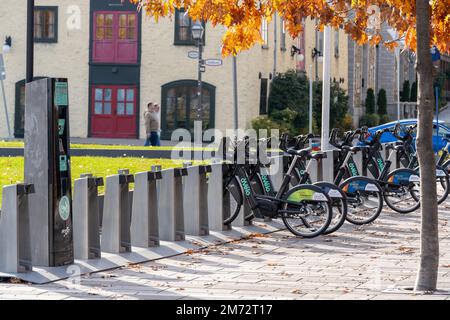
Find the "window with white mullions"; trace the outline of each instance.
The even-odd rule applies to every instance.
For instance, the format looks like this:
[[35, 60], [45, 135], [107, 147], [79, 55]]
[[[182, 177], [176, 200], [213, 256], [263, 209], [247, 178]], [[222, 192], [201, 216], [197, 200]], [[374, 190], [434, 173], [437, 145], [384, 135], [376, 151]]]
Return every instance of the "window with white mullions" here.
[[117, 115], [134, 115], [134, 108], [135, 102], [134, 93], [134, 89], [118, 89], [117, 92]]
[[[177, 45], [196, 45], [196, 41], [192, 38], [192, 26], [196, 23], [189, 16], [183, 8], [179, 9], [176, 9], [175, 13], [175, 17], [174, 44]], [[203, 45], [205, 45], [205, 31], [203, 34]], [[202, 23], [204, 30], [206, 24]]]
[[57, 43], [57, 21], [58, 7], [54, 6], [37, 6], [34, 10], [34, 42]]

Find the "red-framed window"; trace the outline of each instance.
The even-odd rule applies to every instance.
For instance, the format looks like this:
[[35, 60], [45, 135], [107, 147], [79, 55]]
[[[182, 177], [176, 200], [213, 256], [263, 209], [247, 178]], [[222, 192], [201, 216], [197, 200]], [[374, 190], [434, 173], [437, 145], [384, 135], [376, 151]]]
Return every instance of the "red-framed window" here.
[[137, 93], [137, 89], [135, 86], [119, 85], [113, 86], [95, 85], [91, 87], [92, 102], [91, 113], [91, 136], [109, 138], [136, 138]]
[[137, 63], [138, 38], [137, 35], [138, 30], [137, 25], [138, 18], [136, 12], [118, 11], [98, 11], [94, 12], [93, 43], [93, 48], [92, 59], [94, 62], [129, 63]]

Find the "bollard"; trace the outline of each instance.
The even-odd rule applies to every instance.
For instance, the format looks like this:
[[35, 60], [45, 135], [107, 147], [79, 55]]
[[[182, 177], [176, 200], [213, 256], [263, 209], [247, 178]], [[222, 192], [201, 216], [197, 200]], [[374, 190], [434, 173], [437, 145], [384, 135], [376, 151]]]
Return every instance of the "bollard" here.
[[74, 232], [73, 236], [74, 244], [74, 258], [83, 260], [99, 258], [101, 257], [100, 239], [100, 215], [99, 206], [98, 187], [104, 184], [103, 178], [97, 178], [92, 176], [92, 174], [85, 174], [74, 181], [73, 221], [73, 228]]
[[231, 227], [224, 225], [225, 218], [230, 214], [226, 212], [226, 206], [224, 206], [226, 199], [224, 198], [223, 183], [223, 176], [226, 164], [218, 163], [213, 163], [211, 166], [211, 172], [208, 179], [208, 218], [209, 230], [218, 231], [223, 231], [230, 230]]
[[10, 185], [3, 187], [2, 210], [0, 214], [0, 272], [17, 273], [31, 271], [32, 267], [31, 242], [30, 235], [30, 215], [28, 203], [28, 195], [34, 192], [34, 185], [30, 184], [18, 184], [16, 185]]
[[183, 198], [184, 202], [184, 224], [185, 233], [189, 235], [200, 236], [209, 235], [208, 218], [208, 196], [207, 173], [211, 173], [211, 166], [207, 165], [201, 165], [199, 166], [187, 166], [187, 176], [184, 177], [183, 188], [184, 194]]
[[131, 247], [130, 231], [131, 215], [129, 201], [130, 200], [129, 191], [129, 183], [134, 182], [134, 177], [130, 174], [128, 170], [119, 170], [119, 174], [106, 177], [106, 187], [104, 199], [101, 244], [102, 251], [112, 253], [131, 252]]
[[159, 235], [161, 240], [170, 241], [179, 241], [185, 239], [184, 226], [183, 199], [182, 177], [187, 175], [187, 171], [186, 168], [177, 168], [162, 170], [162, 178], [159, 182], [158, 195], [158, 213]]
[[142, 247], [153, 247], [159, 245], [158, 215], [157, 180], [161, 179], [162, 175], [160, 170], [154, 170], [152, 171], [136, 173], [135, 178], [135, 183], [134, 194], [132, 204], [131, 229], [131, 242], [133, 246]]

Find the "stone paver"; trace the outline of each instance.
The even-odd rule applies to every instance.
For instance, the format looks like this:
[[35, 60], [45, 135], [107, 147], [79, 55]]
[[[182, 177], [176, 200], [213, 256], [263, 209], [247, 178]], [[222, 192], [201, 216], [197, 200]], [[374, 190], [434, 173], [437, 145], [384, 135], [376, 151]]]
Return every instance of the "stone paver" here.
[[[357, 227], [347, 224], [339, 231], [332, 235], [309, 240], [296, 238], [286, 231], [281, 231], [265, 236], [257, 235], [253, 238], [211, 248], [202, 251], [115, 270], [43, 285], [0, 283], [0, 299], [450, 299], [450, 295], [440, 294], [423, 296], [389, 289], [395, 287], [410, 287], [414, 284], [419, 252], [419, 213], [401, 215], [387, 210], [371, 225]], [[448, 223], [450, 219], [449, 207], [446, 203], [440, 216], [440, 258], [439, 289], [450, 290], [450, 243]]]

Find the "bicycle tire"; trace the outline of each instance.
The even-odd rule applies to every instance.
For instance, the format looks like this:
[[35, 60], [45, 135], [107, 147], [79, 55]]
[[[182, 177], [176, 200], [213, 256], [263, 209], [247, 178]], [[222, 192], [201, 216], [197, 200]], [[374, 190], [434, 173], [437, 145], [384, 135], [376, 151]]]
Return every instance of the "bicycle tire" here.
[[[450, 178], [448, 172], [448, 170], [443, 166], [436, 166], [436, 172], [437, 178], [436, 176], [437, 182], [436, 180], [437, 186], [437, 188], [439, 183], [442, 187], [443, 187], [444, 191], [439, 197], [437, 200], [438, 204], [442, 204], [447, 198], [450, 192]], [[412, 194], [413, 197], [418, 201], [420, 200], [420, 196], [416, 194]], [[419, 167], [416, 167], [414, 170], [418, 175], [419, 171]], [[443, 181], [445, 181], [445, 185], [444, 187]], [[443, 176], [439, 176], [443, 174], [445, 175]]]
[[[383, 194], [384, 200], [388, 207], [395, 211], [399, 213], [404, 214], [410, 213], [416, 210], [420, 207], [420, 201], [413, 196], [414, 192], [411, 192], [411, 188], [414, 187], [416, 181], [418, 177], [416, 171], [406, 168], [401, 168], [392, 171], [387, 175], [386, 180], [389, 183], [394, 183], [395, 185], [386, 184], [383, 189]], [[396, 189], [399, 188], [404, 188], [408, 188], [406, 194], [411, 195], [411, 198], [414, 202], [412, 206], [406, 209], [403, 208], [402, 205], [409, 204], [408, 199], [394, 199], [397, 197], [392, 197], [392, 199], [387, 195], [390, 193], [398, 193]]]
[[[231, 224], [238, 216], [242, 207], [243, 203], [243, 196], [241, 188], [239, 183], [236, 177], [232, 177], [224, 187], [223, 192], [223, 197], [224, 211], [230, 213], [230, 215], [224, 219], [224, 224], [227, 225]], [[227, 199], [231, 200], [227, 204]]]
[[[378, 183], [373, 179], [361, 176], [354, 176], [343, 181], [339, 186], [345, 193], [347, 197], [347, 202], [348, 210], [346, 219], [351, 223], [357, 225], [362, 225], [370, 223], [377, 219], [381, 212], [383, 207], [383, 195], [382, 190]], [[376, 197], [373, 212], [368, 218], [361, 218], [357, 219], [352, 216], [357, 216], [351, 209], [351, 208], [355, 209], [365, 204], [365, 200], [360, 198], [368, 197], [368, 195]], [[365, 208], [357, 211], [358, 214], [364, 213]]]
[[[332, 183], [326, 182], [317, 182], [313, 184], [319, 187], [329, 196], [331, 200], [332, 212], [332, 219], [327, 229], [322, 234], [330, 234], [338, 230], [343, 225], [346, 220], [347, 214], [347, 199], [346, 195], [339, 187]], [[339, 210], [339, 213], [334, 213]]]
[[318, 228], [309, 224], [313, 222], [306, 222], [305, 218], [301, 216], [304, 212], [299, 211], [300, 218], [296, 219], [297, 223], [301, 222], [308, 229], [312, 227], [311, 232], [303, 232], [295, 228], [300, 225], [294, 225], [290, 222], [291, 216], [287, 213], [282, 213], [281, 216], [283, 222], [289, 231], [295, 235], [304, 238], [313, 238], [322, 234], [328, 227], [331, 221], [332, 217], [331, 199], [318, 186], [312, 185], [300, 185], [289, 189], [283, 197], [284, 200], [290, 201], [290, 203], [285, 202], [282, 206], [284, 210], [290, 209], [297, 210], [299, 206], [303, 210], [307, 211], [307, 215], [312, 212], [316, 217], [320, 214], [322, 219]]

